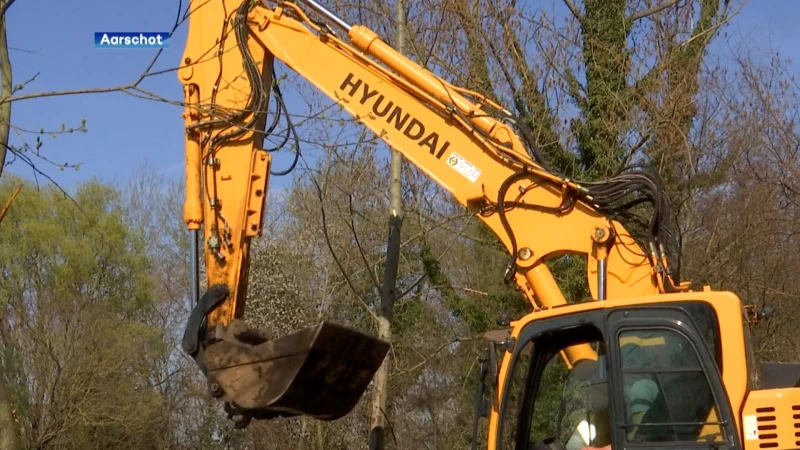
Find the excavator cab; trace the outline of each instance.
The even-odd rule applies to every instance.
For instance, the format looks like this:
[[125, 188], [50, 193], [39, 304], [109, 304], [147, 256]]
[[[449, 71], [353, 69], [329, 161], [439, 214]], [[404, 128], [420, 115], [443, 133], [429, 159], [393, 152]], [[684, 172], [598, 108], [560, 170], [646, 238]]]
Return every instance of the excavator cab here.
[[[497, 427], [493, 443], [496, 450], [576, 450], [594, 448], [691, 449], [743, 449], [737, 429], [736, 412], [741, 405], [732, 405], [727, 392], [746, 380], [746, 368], [740, 354], [743, 345], [741, 307], [737, 298], [729, 293], [700, 293], [662, 294], [656, 298], [574, 304], [533, 313], [518, 322], [512, 331], [513, 349], [505, 354], [505, 383], [501, 388]], [[570, 348], [585, 345], [592, 349], [596, 357], [579, 360], [571, 367], [560, 356]]]

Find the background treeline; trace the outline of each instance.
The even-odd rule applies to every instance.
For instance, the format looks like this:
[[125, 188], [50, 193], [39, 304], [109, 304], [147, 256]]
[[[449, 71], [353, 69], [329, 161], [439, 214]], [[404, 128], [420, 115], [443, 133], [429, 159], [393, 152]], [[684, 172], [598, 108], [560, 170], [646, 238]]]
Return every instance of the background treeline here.
[[[674, 226], [680, 246], [682, 278], [736, 292], [744, 301], [780, 311], [754, 330], [757, 359], [790, 362], [799, 357], [793, 333], [800, 311], [799, 191], [798, 87], [786, 61], [753, 43], [728, 47], [725, 24], [741, 4], [725, 0], [605, 0], [565, 1], [566, 17], [532, 2], [459, 0], [443, 1], [408, 1], [406, 53], [454, 83], [497, 99], [528, 123], [549, 164], [571, 178], [593, 180], [610, 175], [634, 162], [660, 171], [673, 202]], [[134, 448], [139, 449], [366, 449], [370, 418], [370, 391], [352, 415], [332, 424], [303, 419], [254, 424], [245, 431], [233, 430], [216, 402], [208, 398], [203, 380], [193, 362], [180, 352], [179, 343], [188, 310], [188, 240], [182, 220], [183, 188], [155, 175], [155, 168], [145, 167], [126, 184], [84, 183], [67, 198], [55, 187], [37, 187], [7, 174], [0, 182], [0, 200], [6, 200], [20, 183], [26, 184], [0, 226], [0, 400], [0, 422], [7, 406], [24, 449]], [[271, 190], [267, 230], [254, 246], [248, 320], [279, 335], [327, 319], [347, 322], [374, 333], [387, 226], [389, 176], [382, 144], [291, 72], [282, 83], [307, 103], [295, 111], [306, 158], [286, 188]], [[416, 169], [406, 165], [403, 180], [404, 224], [397, 300], [392, 315], [387, 448], [463, 449], [469, 446], [482, 333], [495, 327], [499, 313], [521, 314], [526, 306], [517, 291], [501, 282], [506, 258], [495, 237]], [[391, 42], [395, 32], [393, 1], [334, 1], [330, 6], [351, 21], [367, 24]], [[567, 297], [578, 302], [586, 297], [585, 268], [581, 260], [565, 258], [551, 264]]]

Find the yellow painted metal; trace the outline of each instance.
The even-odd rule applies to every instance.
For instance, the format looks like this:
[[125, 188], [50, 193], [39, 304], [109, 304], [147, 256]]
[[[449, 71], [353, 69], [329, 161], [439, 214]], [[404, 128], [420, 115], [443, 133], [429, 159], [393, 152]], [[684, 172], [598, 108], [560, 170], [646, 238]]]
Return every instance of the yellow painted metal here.
[[[722, 377], [726, 392], [733, 411], [737, 430], [742, 430], [741, 417], [738, 413], [744, 405], [747, 392], [748, 372], [747, 363], [744, 350], [745, 346], [745, 339], [742, 327], [742, 306], [740, 300], [735, 294], [724, 291], [704, 291], [661, 294], [602, 302], [588, 302], [564, 306], [556, 309], [535, 311], [512, 323], [511, 337], [518, 338], [521, 331], [526, 325], [534, 321], [570, 314], [577, 314], [620, 307], [663, 305], [676, 302], [695, 301], [706, 301], [714, 310], [718, 317], [720, 329], [720, 340], [722, 344], [722, 357], [724, 369]], [[505, 352], [499, 371], [499, 383], [489, 421], [489, 450], [497, 450], [499, 416], [499, 404], [502, 398], [505, 381], [510, 374], [511, 352]], [[767, 395], [772, 402], [781, 402], [781, 399], [765, 391], [760, 391], [762, 395]]]
[[196, 108], [199, 102], [199, 92], [196, 85], [191, 84], [184, 86], [186, 108], [184, 114], [187, 135], [186, 144], [186, 178], [185, 182], [186, 198], [184, 212], [184, 219], [189, 230], [199, 230], [203, 221], [203, 214], [201, 198], [201, 189], [200, 172], [202, 155], [199, 141], [196, 137], [190, 137], [192, 125], [199, 121], [199, 114]]
[[[461, 204], [474, 210], [497, 203], [501, 185], [521, 170], [527, 173], [509, 187], [504, 200], [557, 209], [562, 204], [565, 190], [581, 188], [542, 169], [528, 155], [522, 143], [509, 126], [487, 115], [484, 109], [495, 105], [479, 96], [453, 86], [391, 48], [366, 27], [352, 27], [346, 41], [319, 28], [293, 2], [274, 9], [254, 5], [248, 12], [249, 36], [245, 44], [257, 62], [263, 85], [270, 86], [272, 59], [278, 59], [334, 101], [449, 192]], [[240, 137], [215, 149], [209, 146], [216, 136], [231, 130], [231, 123], [223, 120], [245, 107], [251, 91], [232, 27], [233, 19], [241, 0], [210, 0], [193, 3], [183, 63], [178, 75], [185, 88], [187, 187], [185, 219], [190, 230], [202, 223], [206, 238], [219, 237], [218, 252], [206, 244], [207, 285], [226, 284], [233, 294], [210, 314], [209, 325], [226, 324], [243, 314], [250, 238], [259, 235], [268, 185], [269, 155], [260, 147], [266, 111], [255, 111], [255, 124]], [[516, 281], [534, 311], [513, 325], [511, 336], [516, 337], [526, 322], [553, 315], [613, 307], [700, 299], [709, 301], [719, 314], [725, 365], [724, 382], [735, 412], [742, 407], [747, 387], [740, 301], [733, 294], [717, 292], [664, 294], [668, 280], [654, 270], [654, 257], [639, 247], [622, 225], [580, 202], [562, 214], [517, 208], [505, 213], [519, 249], [526, 249], [526, 258], [519, 258]], [[597, 298], [597, 258], [607, 259], [607, 301], [569, 306], [543, 260], [563, 254], [575, 254], [587, 257], [589, 286], [592, 297]], [[479, 216], [498, 236], [510, 253], [514, 247], [497, 213]], [[590, 347], [574, 347], [565, 353], [569, 361], [595, 357]], [[496, 437], [498, 405], [495, 401], [490, 423], [490, 436]], [[509, 354], [505, 355], [500, 371], [501, 384], [508, 374]], [[597, 228], [613, 234], [612, 242], [595, 238]], [[201, 198], [202, 211], [195, 199]]]
[[745, 450], [762, 449], [795, 449], [800, 448], [800, 437], [798, 433], [800, 426], [800, 389], [794, 388], [751, 391], [742, 410], [743, 443]]
[[[257, 5], [248, 12], [251, 32], [247, 45], [260, 63], [264, 83], [269, 85], [271, 58], [278, 59], [331, 98], [453, 195], [461, 204], [472, 208], [476, 203], [496, 203], [498, 191], [503, 182], [520, 169], [513, 161], [522, 161], [533, 173], [510, 187], [505, 199], [554, 208], [562, 204], [562, 186], [575, 184], [542, 170], [529, 158], [520, 141], [508, 126], [484, 114], [482, 107], [463, 96], [464, 90], [455, 88], [397, 52], [364, 27], [355, 27], [350, 31], [351, 45], [328, 33], [320, 33], [316, 25], [289, 17], [285, 10], [292, 9], [297, 16], [305, 17], [301, 10], [288, 1], [274, 11]], [[630, 238], [624, 227], [579, 202], [570, 210], [562, 214], [516, 208], [505, 213], [519, 248], [531, 249], [533, 257], [518, 261], [519, 269], [536, 294], [527, 296], [533, 308], [557, 306], [565, 302], [559, 291], [548, 288], [536, 293], [536, 286], [550, 286], [549, 275], [533, 269], [546, 258], [568, 253], [583, 255], [589, 259], [589, 288], [596, 298], [596, 260], [592, 237], [596, 228], [614, 229], [616, 239], [608, 254], [608, 298], [624, 298], [659, 292], [659, 282], [646, 253]], [[246, 220], [257, 211], [247, 193], [252, 170], [252, 154], [257, 147], [258, 134], [250, 131], [246, 137], [209, 153], [207, 142], [226, 128], [218, 124], [211, 128], [195, 126], [187, 136], [187, 150], [200, 143], [203, 153], [205, 228], [207, 238], [228, 231], [230, 246], [221, 245], [220, 253], [226, 260], [221, 264], [207, 246], [206, 257], [208, 284], [225, 283], [233, 290], [232, 298], [219, 306], [208, 323], [227, 323], [242, 313], [248, 241]], [[240, 4], [238, 0], [213, 0], [200, 4], [191, 15], [183, 67], [178, 74], [184, 84], [199, 89], [201, 122], [208, 122], [244, 107], [251, 89], [242, 71], [242, 59], [231, 30], [232, 16]], [[509, 249], [513, 246], [497, 214], [481, 217]], [[205, 161], [211, 155], [219, 162], [216, 170], [211, 170]], [[212, 206], [211, 198], [219, 199], [218, 213]]]
[[[250, 111], [242, 120], [255, 119], [253, 126], [235, 139], [215, 148], [209, 145], [217, 136], [237, 130], [237, 122], [229, 119], [246, 108], [251, 92], [250, 83], [243, 68], [243, 60], [233, 27], [234, 16], [241, 0], [192, 1], [187, 41], [178, 75], [186, 90], [198, 99], [187, 103], [184, 114], [193, 118], [187, 128], [186, 142], [187, 154], [187, 194], [185, 212], [189, 229], [195, 226], [197, 219], [204, 219], [206, 280], [208, 285], [223, 284], [230, 288], [230, 298], [219, 305], [208, 317], [208, 325], [227, 324], [243, 314], [247, 283], [250, 238], [260, 234], [269, 169], [270, 156], [261, 149], [267, 111]], [[258, 65], [263, 85], [269, 87], [272, 80], [271, 57], [255, 40], [249, 39], [246, 44]], [[203, 215], [198, 214], [194, 200], [197, 193], [197, 179], [202, 180]], [[208, 239], [217, 239], [219, 247], [215, 252], [208, 246]], [[197, 157], [198, 147], [202, 156], [201, 162]]]

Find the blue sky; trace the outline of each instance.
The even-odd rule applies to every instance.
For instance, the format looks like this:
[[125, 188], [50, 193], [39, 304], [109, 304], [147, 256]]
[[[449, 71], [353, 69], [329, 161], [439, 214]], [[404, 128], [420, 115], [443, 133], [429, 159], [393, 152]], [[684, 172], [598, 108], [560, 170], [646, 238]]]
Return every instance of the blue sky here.
[[[79, 2], [64, 2], [49, 0], [17, 0], [8, 13], [9, 39], [15, 85], [39, 74], [23, 93], [120, 85], [133, 81], [153, 56], [153, 50], [99, 50], [94, 48], [94, 31], [169, 31], [174, 23], [178, 6], [177, 0], [141, 0], [119, 3], [106, 0], [83, 0]], [[80, 125], [81, 119], [86, 119], [89, 132], [44, 139], [43, 154], [56, 162], [82, 163], [79, 171], [68, 169], [62, 172], [41, 162], [39, 166], [63, 186], [72, 187], [75, 183], [97, 177], [109, 181], [125, 181], [137, 166], [146, 165], [170, 178], [183, 177], [183, 121], [180, 107], [134, 98], [121, 93], [112, 93], [38, 99], [13, 103], [12, 121], [15, 126], [30, 130], [49, 129], [58, 130], [63, 122], [67, 127]], [[758, 40], [759, 47], [776, 49], [784, 56], [800, 59], [800, 28], [797, 24], [800, 18], [800, 2], [795, 0], [750, 0], [731, 24], [729, 35], [746, 37]], [[178, 100], [182, 97], [182, 88], [173, 72], [145, 81], [145, 87], [165, 97]], [[172, 39], [169, 48], [165, 50], [156, 69], [174, 67], [182, 55], [186, 30], [184, 25]], [[18, 160], [6, 172], [30, 178], [33, 172]], [[562, 3], [557, 0], [543, 0], [543, 7]], [[19, 137], [12, 132], [12, 143], [19, 143]], [[32, 143], [36, 137], [22, 134]]]
[[[94, 48], [94, 31], [169, 31], [174, 23], [178, 7], [177, 1], [147, 0], [121, 3], [98, 0], [84, 0], [80, 2], [60, 2], [49, 0], [18, 0], [9, 11], [9, 44], [12, 48], [11, 57], [15, 84], [27, 80], [38, 72], [38, 78], [22, 93], [57, 90], [101, 87], [130, 83], [142, 72], [153, 55], [153, 50], [99, 50]], [[145, 163], [172, 176], [182, 176], [183, 121], [179, 107], [134, 98], [120, 93], [37, 99], [15, 103], [12, 107], [12, 124], [35, 131], [41, 128], [58, 130], [63, 122], [67, 127], [80, 125], [81, 119], [86, 119], [89, 132], [62, 136], [54, 139], [45, 136], [42, 151], [52, 161], [82, 163], [80, 171], [68, 170], [62, 171], [42, 163], [41, 168], [60, 183], [70, 186], [76, 182], [96, 176], [107, 180], [127, 178], [134, 167]], [[168, 98], [180, 99], [182, 88], [173, 72], [145, 82], [145, 86]], [[185, 30], [184, 26], [162, 56], [160, 68], [168, 68], [181, 58]], [[18, 161], [8, 171], [30, 177], [31, 170]], [[36, 136], [26, 136], [32, 143]]]

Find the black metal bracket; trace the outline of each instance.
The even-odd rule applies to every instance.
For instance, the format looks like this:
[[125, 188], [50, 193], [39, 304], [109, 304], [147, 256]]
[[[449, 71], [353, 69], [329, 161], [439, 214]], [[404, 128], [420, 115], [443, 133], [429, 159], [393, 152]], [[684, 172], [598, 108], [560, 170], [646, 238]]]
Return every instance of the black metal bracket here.
[[214, 285], [208, 289], [191, 312], [186, 326], [182, 342], [182, 349], [188, 354], [193, 357], [204, 373], [205, 371], [202, 361], [200, 343], [202, 340], [203, 324], [208, 313], [228, 296], [230, 291], [226, 285]]

